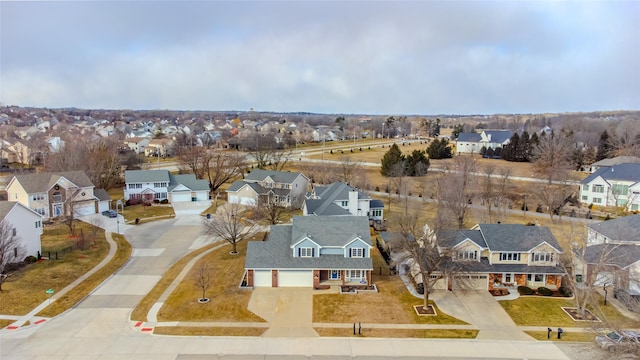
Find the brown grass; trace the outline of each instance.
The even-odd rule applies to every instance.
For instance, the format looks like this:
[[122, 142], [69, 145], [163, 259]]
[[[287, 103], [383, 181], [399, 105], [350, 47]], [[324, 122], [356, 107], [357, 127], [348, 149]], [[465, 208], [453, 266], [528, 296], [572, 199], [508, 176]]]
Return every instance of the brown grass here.
[[6, 320], [0, 319], [0, 329], [4, 328], [9, 325], [13, 323], [15, 321], [11, 320]]
[[[58, 292], [99, 263], [107, 255], [109, 246], [104, 237], [104, 231], [99, 231], [95, 244], [88, 244], [84, 250], [75, 249], [56, 260], [44, 260], [27, 266], [14, 273], [3, 285], [4, 291], [0, 293], [0, 314], [23, 315], [50, 297], [44, 291], [51, 288]], [[55, 235], [42, 235], [42, 250], [73, 245], [74, 239], [68, 238], [64, 225], [46, 226], [47, 232]], [[76, 233], [82, 231], [87, 239], [90, 237], [89, 232], [90, 225], [82, 222], [76, 222]]]
[[134, 222], [136, 218], [140, 218], [140, 223], [144, 222], [153, 221], [155, 218], [160, 219], [164, 219], [167, 217], [175, 216], [174, 208], [170, 205], [162, 205], [154, 204], [151, 206], [146, 206], [143, 204], [138, 204], [125, 207], [124, 212], [125, 221], [130, 222]]
[[382, 338], [457, 338], [472, 339], [477, 336], [479, 330], [466, 330], [444, 329], [394, 329], [372, 328], [368, 328], [364, 325], [359, 335], [353, 335], [353, 328], [313, 328], [321, 337], [359, 337]]
[[154, 327], [154, 335], [195, 336], [245, 336], [260, 337], [268, 328], [246, 327], [242, 328], [232, 327], [185, 327], [178, 326], [174, 327]]
[[560, 340], [557, 339], [557, 328], [553, 328], [553, 332], [550, 339], [547, 339], [547, 331], [525, 331], [525, 333], [531, 336], [537, 340], [547, 341], [551, 341], [558, 342], [556, 341], [567, 342], [588, 342], [593, 343], [595, 339], [596, 334], [589, 332], [563, 332]]
[[117, 245], [117, 250], [110, 262], [79, 284], [74, 288], [47, 307], [38, 314], [40, 316], [52, 317], [57, 315], [72, 307], [80, 301], [111, 275], [123, 266], [130, 257], [132, 252], [132, 247], [121, 234], [112, 234], [112, 238]]
[[[166, 301], [158, 314], [158, 321], [221, 321], [248, 322], [265, 321], [247, 309], [251, 294], [250, 290], [240, 289], [239, 286], [243, 272], [245, 258], [242, 254], [246, 254], [247, 241], [243, 241], [237, 244], [239, 255], [230, 255], [230, 246], [225, 246], [204, 256], [200, 261], [208, 264], [211, 268], [211, 273], [214, 274], [211, 286], [207, 292], [210, 302], [203, 304], [196, 302], [201, 296], [201, 290], [194, 285], [194, 275], [198, 265], [197, 263]], [[260, 239], [263, 234], [258, 234]]]

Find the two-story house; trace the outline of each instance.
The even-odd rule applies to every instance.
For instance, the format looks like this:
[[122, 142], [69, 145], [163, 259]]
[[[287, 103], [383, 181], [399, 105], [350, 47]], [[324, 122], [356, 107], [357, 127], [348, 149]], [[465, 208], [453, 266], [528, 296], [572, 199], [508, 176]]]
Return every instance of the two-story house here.
[[164, 138], [160, 138], [156, 139], [151, 139], [148, 143], [144, 149], [145, 156], [150, 157], [164, 157], [171, 156], [173, 148], [174, 142], [172, 139]]
[[207, 180], [197, 180], [194, 174], [189, 174], [173, 175], [167, 170], [131, 170], [125, 172], [125, 182], [124, 197], [125, 201], [135, 202], [135, 203], [167, 200], [172, 203], [178, 202], [197, 201], [204, 201], [209, 200], [209, 184]]
[[373, 269], [371, 254], [372, 245], [369, 227], [369, 219], [365, 216], [295, 216], [291, 224], [271, 225], [268, 241], [248, 242], [245, 266], [245, 277], [247, 285], [253, 287], [312, 287], [316, 289], [327, 288], [331, 286], [353, 285], [366, 286], [371, 285], [371, 273]]
[[460, 133], [456, 141], [456, 153], [480, 153], [480, 150], [484, 147], [487, 149], [495, 149], [499, 147], [503, 147], [509, 143], [511, 137], [513, 136], [514, 132], [510, 130], [485, 130], [480, 133]]
[[603, 286], [608, 285], [635, 297], [640, 297], [640, 215], [633, 215], [615, 219], [587, 225], [587, 248], [576, 250], [576, 274], [583, 279], [576, 279], [591, 282], [596, 286]]
[[368, 216], [371, 221], [383, 221], [384, 203], [380, 200], [373, 200], [370, 196], [359, 190], [343, 182], [336, 182], [326, 186], [315, 185], [312, 191], [305, 196], [305, 201], [303, 207], [303, 215], [314, 215], [318, 216], [341, 215]]
[[27, 174], [14, 176], [7, 185], [7, 196], [9, 201], [17, 201], [41, 215], [46, 219], [69, 215], [72, 210], [74, 216], [81, 216], [93, 214], [109, 209], [109, 200], [99, 198], [94, 194], [95, 186], [85, 173], [81, 171], [70, 171], [68, 172]]
[[147, 146], [149, 145], [150, 139], [145, 137], [131, 137], [123, 140], [123, 147], [132, 151], [138, 154], [144, 154]]
[[[452, 254], [452, 261], [471, 261], [476, 263], [469, 267], [469, 271], [456, 276], [465, 278], [464, 283], [477, 290], [488, 290], [504, 287], [528, 286], [532, 288], [545, 287], [552, 289], [560, 288], [564, 271], [559, 265], [559, 260], [562, 249], [548, 227], [513, 224], [478, 224], [470, 230], [450, 230], [442, 231], [437, 239], [439, 247]], [[456, 289], [456, 278], [442, 280], [433, 288], [447, 288], [451, 290]]]
[[227, 191], [229, 202], [255, 206], [259, 205], [261, 201], [274, 201], [282, 207], [301, 208], [304, 201], [304, 196], [310, 189], [310, 181], [304, 174], [297, 172], [289, 172], [255, 169], [245, 176], [244, 180], [238, 180], [231, 184]]
[[[10, 258], [2, 260], [4, 264], [23, 261], [28, 256], [40, 257], [41, 251], [41, 237], [43, 230], [42, 225], [43, 217], [39, 214], [20, 203], [9, 201], [0, 201], [0, 222], [9, 227], [11, 232], [11, 236], [15, 236], [18, 240], [15, 248], [4, 255]], [[2, 264], [0, 264], [0, 272], [2, 269]]]
[[580, 202], [584, 204], [590, 204], [602, 206], [621, 206], [626, 208], [630, 211], [636, 211], [640, 210], [640, 163], [625, 163], [611, 166], [601, 167], [586, 178], [580, 182]]

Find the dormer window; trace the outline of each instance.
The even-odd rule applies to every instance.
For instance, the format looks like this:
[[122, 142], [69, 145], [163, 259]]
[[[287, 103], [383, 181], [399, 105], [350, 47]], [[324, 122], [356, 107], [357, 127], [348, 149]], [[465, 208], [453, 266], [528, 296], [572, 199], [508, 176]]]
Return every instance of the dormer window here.
[[362, 248], [351, 248], [350, 251], [350, 257], [355, 258], [362, 258], [364, 255], [364, 249]]
[[534, 253], [533, 256], [533, 261], [536, 262], [549, 262], [553, 261], [553, 253]]
[[347, 207], [348, 205], [348, 201], [341, 201], [341, 206], [343, 207]]
[[309, 247], [299, 248], [299, 256], [302, 257], [313, 257], [313, 252], [314, 254], [313, 248]]
[[460, 260], [477, 260], [477, 251], [473, 250], [469, 250], [465, 251], [458, 251], [457, 254], [457, 259]]
[[520, 253], [510, 252], [502, 252], [504, 253], [500, 253], [500, 260], [503, 261], [520, 261]]
[[52, 194], [53, 201], [57, 202], [61, 202], [62, 200], [62, 194], [58, 191], [57, 191]]

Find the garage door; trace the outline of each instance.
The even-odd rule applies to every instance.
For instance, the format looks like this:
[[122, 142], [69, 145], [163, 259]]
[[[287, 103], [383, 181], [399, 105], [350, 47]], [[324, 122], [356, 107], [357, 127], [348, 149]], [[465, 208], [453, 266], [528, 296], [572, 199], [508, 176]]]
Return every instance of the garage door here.
[[455, 280], [453, 285], [453, 289], [479, 290], [488, 290], [488, 275], [460, 275], [455, 277]]
[[88, 215], [95, 214], [95, 206], [92, 202], [91, 204], [83, 205], [76, 205], [74, 208], [74, 212], [76, 216], [83, 216]]
[[271, 274], [271, 270], [255, 270], [254, 273], [254, 287], [271, 287], [272, 285]]
[[278, 287], [313, 287], [313, 274], [311, 270], [280, 270], [278, 275]]
[[228, 200], [229, 203], [237, 203], [239, 202], [238, 197], [237, 195], [229, 195]]
[[204, 201], [209, 200], [209, 192], [207, 191], [198, 191], [200, 192], [196, 192], [196, 196], [198, 201]]
[[106, 210], [109, 210], [109, 202], [107, 201], [100, 201], [98, 207], [99, 205], [99, 209], [98, 210], [100, 213]]
[[177, 192], [175, 193], [171, 193], [171, 202], [185, 202], [192, 201], [191, 196], [191, 192]]

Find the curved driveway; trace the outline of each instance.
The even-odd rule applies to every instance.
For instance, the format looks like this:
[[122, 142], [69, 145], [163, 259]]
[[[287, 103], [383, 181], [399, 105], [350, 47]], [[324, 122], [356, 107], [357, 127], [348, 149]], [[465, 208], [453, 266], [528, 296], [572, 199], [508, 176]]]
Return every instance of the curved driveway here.
[[569, 359], [555, 346], [549, 342], [526, 341], [431, 339], [398, 339], [291, 337], [278, 338], [258, 337], [200, 337], [160, 336], [148, 334], [129, 320], [131, 311], [145, 294], [149, 291], [172, 264], [193, 249], [208, 244], [210, 240], [200, 235], [200, 217], [187, 208], [178, 210], [176, 219], [148, 223], [128, 228], [126, 234], [134, 249], [131, 259], [123, 268], [98, 287], [93, 293], [75, 307], [61, 315], [42, 324], [29, 326], [17, 330], [0, 332], [0, 360], [59, 359], [79, 359], [94, 360], [117, 359], [179, 359], [184, 360], [207, 359], [278, 359], [286, 356], [293, 359], [311, 358], [352, 359], [391, 359], [401, 357], [468, 359]]

